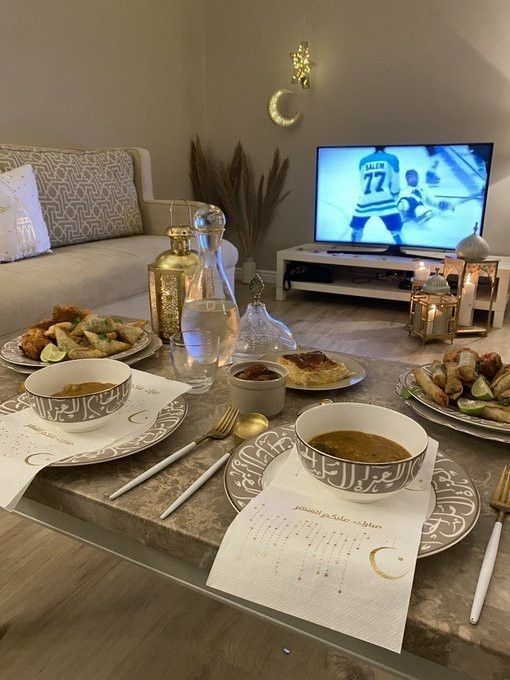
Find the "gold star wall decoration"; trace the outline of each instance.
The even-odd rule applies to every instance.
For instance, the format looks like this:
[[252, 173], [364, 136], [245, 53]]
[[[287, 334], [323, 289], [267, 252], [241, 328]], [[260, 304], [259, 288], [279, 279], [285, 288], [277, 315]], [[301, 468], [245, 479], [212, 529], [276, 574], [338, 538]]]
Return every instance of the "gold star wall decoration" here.
[[303, 89], [310, 89], [310, 81], [309, 76], [311, 69], [315, 64], [310, 57], [310, 51], [308, 45], [308, 41], [303, 41], [299, 43], [297, 51], [289, 53], [293, 63], [294, 70], [291, 83], [300, 83]]

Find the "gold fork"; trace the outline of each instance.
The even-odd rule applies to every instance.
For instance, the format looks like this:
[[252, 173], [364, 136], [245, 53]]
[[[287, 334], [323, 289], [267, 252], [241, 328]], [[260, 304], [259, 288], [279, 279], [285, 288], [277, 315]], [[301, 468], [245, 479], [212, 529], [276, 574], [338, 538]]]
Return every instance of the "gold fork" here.
[[138, 476], [110, 495], [109, 498], [112, 500], [117, 498], [121, 495], [142, 483], [162, 470], [186, 454], [207, 439], [223, 439], [227, 437], [231, 431], [239, 415], [239, 409], [231, 405], [215, 426], [210, 429], [206, 434], [198, 438], [176, 452], [167, 457]]
[[510, 512], [510, 466], [507, 465], [503, 470], [497, 486], [494, 492], [490, 503], [493, 508], [498, 511], [497, 517], [484, 557], [473, 601], [470, 617], [471, 624], [477, 624], [483, 606], [497, 556], [500, 538], [505, 514]]

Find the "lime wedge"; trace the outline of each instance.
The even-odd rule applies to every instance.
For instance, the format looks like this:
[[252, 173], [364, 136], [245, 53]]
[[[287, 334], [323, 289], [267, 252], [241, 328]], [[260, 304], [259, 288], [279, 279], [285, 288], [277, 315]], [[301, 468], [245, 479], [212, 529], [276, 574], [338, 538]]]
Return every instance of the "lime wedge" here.
[[495, 398], [484, 376], [480, 376], [471, 387], [471, 392], [473, 396], [477, 399], [487, 401]]
[[51, 344], [46, 345], [41, 353], [40, 358], [41, 361], [47, 363], [56, 363], [62, 361], [67, 355], [67, 351], [59, 349], [58, 347], [50, 343]]
[[470, 415], [477, 416], [482, 414], [487, 405], [484, 401], [471, 400], [466, 398], [462, 398], [457, 401], [459, 409], [462, 413]]

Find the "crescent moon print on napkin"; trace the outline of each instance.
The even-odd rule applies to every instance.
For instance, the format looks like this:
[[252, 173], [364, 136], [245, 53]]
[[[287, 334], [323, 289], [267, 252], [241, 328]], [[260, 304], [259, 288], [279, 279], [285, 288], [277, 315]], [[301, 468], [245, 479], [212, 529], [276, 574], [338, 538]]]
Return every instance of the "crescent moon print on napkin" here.
[[[400, 555], [397, 557], [391, 553], [398, 553], [398, 549], [387, 546], [381, 546], [372, 550], [369, 555], [370, 564], [374, 572], [380, 577], [391, 580], [396, 580], [405, 576], [408, 572], [408, 570], [400, 571], [399, 564], [403, 562], [404, 558]], [[386, 553], [384, 557], [380, 556], [378, 561], [377, 555], [383, 551], [390, 551], [390, 554]], [[396, 573], [390, 573], [394, 571]]]
[[54, 454], [46, 452], [40, 452], [38, 453], [30, 454], [24, 458], [25, 464], [33, 466], [42, 466], [52, 462]]
[[[128, 417], [128, 421], [135, 424], [142, 424], [146, 422], [150, 419], [150, 412], [148, 409], [136, 412], [132, 414]], [[149, 414], [149, 415], [143, 415], [141, 414]]]

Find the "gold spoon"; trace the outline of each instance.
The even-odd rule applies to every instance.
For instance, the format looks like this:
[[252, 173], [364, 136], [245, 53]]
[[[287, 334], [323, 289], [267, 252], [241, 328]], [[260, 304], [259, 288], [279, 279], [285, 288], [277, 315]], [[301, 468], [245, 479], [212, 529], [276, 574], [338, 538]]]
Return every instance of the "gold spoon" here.
[[259, 434], [268, 429], [269, 425], [268, 419], [263, 415], [259, 413], [248, 413], [239, 417], [234, 426], [233, 431], [233, 435], [235, 442], [239, 445], [245, 441]]
[[[233, 433], [236, 444], [240, 444], [244, 441], [259, 434], [268, 429], [269, 425], [269, 421], [264, 415], [257, 413], [249, 413], [239, 417], [234, 426]], [[237, 446], [226, 453], [219, 459], [194, 482], [190, 486], [182, 495], [178, 498], [160, 515], [160, 519], [164, 519], [170, 515], [213, 476], [217, 470], [221, 468], [228, 460], [237, 447]]]

